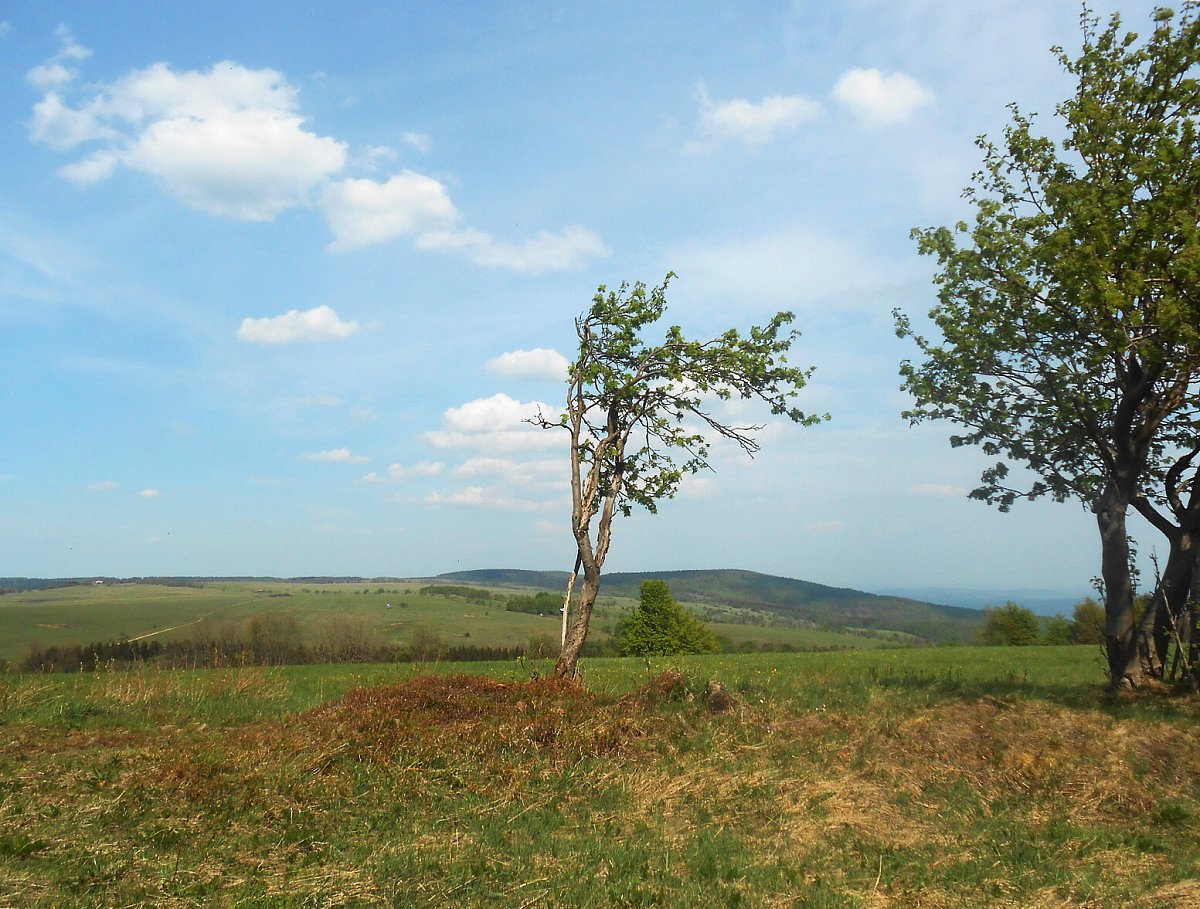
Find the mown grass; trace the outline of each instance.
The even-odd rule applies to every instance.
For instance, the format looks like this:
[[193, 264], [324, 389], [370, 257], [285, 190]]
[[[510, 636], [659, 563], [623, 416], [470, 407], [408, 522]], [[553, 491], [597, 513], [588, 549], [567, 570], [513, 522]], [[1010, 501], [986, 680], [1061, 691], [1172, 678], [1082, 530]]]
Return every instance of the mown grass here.
[[1108, 907], [1200, 906], [1200, 748], [1195, 737], [1198, 701], [1158, 692], [1108, 703], [1094, 652], [1086, 648], [948, 649], [587, 662], [582, 689], [536, 679], [545, 667], [520, 664], [330, 667], [9, 677], [0, 682], [0, 906], [484, 906]]

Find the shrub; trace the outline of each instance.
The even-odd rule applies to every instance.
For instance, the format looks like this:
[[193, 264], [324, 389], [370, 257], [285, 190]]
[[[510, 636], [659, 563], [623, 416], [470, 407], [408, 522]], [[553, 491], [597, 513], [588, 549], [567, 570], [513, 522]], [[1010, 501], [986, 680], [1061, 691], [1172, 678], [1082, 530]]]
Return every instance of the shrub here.
[[984, 627], [981, 633], [982, 643], [989, 645], [1023, 646], [1037, 644], [1039, 640], [1040, 624], [1038, 618], [1033, 612], [1010, 601], [1004, 607], [984, 609]]
[[648, 580], [642, 584], [640, 604], [622, 625], [620, 650], [623, 655], [657, 656], [690, 653], [715, 653], [721, 650], [716, 636], [704, 622], [689, 613], [671, 596], [666, 582], [659, 580]]

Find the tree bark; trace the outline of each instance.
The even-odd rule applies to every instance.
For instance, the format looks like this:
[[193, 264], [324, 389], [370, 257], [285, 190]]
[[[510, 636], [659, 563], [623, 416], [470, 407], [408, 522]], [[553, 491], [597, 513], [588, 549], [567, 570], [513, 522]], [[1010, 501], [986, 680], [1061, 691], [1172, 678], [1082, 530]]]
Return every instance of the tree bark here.
[[584, 577], [580, 593], [579, 601], [573, 613], [562, 649], [554, 667], [553, 674], [554, 678], [575, 679], [577, 675], [579, 658], [586, 640], [591, 616], [599, 592], [601, 578], [599, 566], [593, 561], [585, 558], [583, 562]]
[[1126, 526], [1128, 499], [1115, 487], [1109, 487], [1097, 502], [1094, 508], [1101, 539], [1102, 553], [1101, 575], [1104, 583], [1106, 621], [1105, 640], [1111, 690], [1139, 685], [1142, 677], [1134, 626], [1133, 601], [1134, 597], [1130, 565], [1130, 552]]

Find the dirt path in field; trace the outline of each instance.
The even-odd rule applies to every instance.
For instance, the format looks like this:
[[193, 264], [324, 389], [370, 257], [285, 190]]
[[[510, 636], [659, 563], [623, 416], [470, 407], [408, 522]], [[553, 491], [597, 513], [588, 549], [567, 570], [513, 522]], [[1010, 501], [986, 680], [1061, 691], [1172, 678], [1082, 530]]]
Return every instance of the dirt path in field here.
[[186, 627], [198, 624], [210, 616], [222, 611], [236, 607], [254, 603], [261, 599], [260, 596], [243, 601], [235, 602], [203, 614], [191, 621], [153, 631], [126, 639], [125, 643], [130, 643]]

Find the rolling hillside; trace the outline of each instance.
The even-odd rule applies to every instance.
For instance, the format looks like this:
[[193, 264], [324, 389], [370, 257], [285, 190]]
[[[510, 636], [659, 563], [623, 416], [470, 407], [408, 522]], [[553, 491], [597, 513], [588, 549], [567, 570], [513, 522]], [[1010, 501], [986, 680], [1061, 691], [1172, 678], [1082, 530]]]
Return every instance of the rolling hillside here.
[[[981, 611], [959, 607], [943, 606], [906, 598], [885, 596], [741, 570], [727, 569], [606, 574], [603, 580], [602, 595], [637, 598], [641, 582], [653, 578], [667, 581], [675, 598], [696, 605], [718, 605], [743, 609], [762, 610], [832, 628], [861, 628], [906, 632], [933, 642], [972, 640], [982, 623]], [[567, 580], [567, 572], [542, 572], [511, 569], [496, 569], [455, 572], [439, 575], [439, 579], [486, 585], [498, 585], [563, 591]]]

